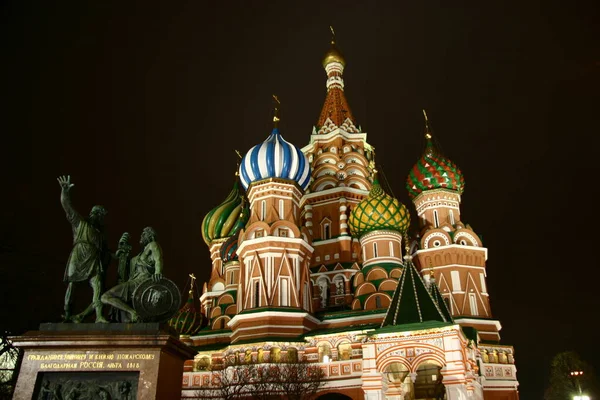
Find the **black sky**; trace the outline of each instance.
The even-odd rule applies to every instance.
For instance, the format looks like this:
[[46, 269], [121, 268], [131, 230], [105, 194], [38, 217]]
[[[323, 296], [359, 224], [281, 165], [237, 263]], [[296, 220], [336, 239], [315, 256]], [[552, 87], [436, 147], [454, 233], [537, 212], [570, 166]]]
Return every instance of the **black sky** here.
[[233, 182], [237, 149], [243, 152], [265, 139], [270, 130], [271, 94], [276, 93], [282, 102], [282, 131], [285, 138], [299, 146], [307, 144], [325, 97], [325, 75], [320, 63], [329, 41], [329, 24], [334, 26], [348, 65], [345, 72], [346, 93], [354, 114], [373, 145], [395, 196], [410, 205], [403, 180], [423, 149], [421, 108], [427, 109], [434, 131], [446, 154], [459, 165], [467, 179], [461, 217], [480, 234], [489, 250], [488, 281], [493, 313], [503, 323], [503, 343], [514, 344], [522, 399], [541, 398], [550, 359], [556, 352], [573, 349], [600, 369], [597, 333], [592, 327], [600, 307], [596, 285], [598, 263], [596, 227], [600, 120], [600, 12], [594, 2], [507, 1], [404, 1], [240, 2], [160, 1], [3, 1], [0, 11], [0, 35], [2, 204], [0, 210], [0, 327], [17, 334], [60, 317], [64, 292], [63, 271], [71, 246], [71, 232], [59, 202], [57, 176], [70, 173], [76, 185], [73, 191], [75, 208], [86, 215], [96, 202], [108, 208], [107, 230], [113, 247], [124, 230], [137, 240], [144, 225], [155, 226], [165, 253], [167, 275], [182, 287], [191, 271], [206, 281], [210, 267], [209, 253], [199, 234], [202, 217], [225, 198]]

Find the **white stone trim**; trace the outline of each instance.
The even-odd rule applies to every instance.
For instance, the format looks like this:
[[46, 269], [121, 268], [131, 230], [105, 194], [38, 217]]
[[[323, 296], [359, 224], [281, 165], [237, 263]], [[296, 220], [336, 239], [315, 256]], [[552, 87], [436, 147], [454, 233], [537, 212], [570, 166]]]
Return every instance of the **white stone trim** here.
[[[455, 322], [462, 324], [474, 324], [487, 325], [491, 325], [495, 326], [498, 331], [500, 331], [502, 327], [499, 321], [497, 320], [474, 319], [470, 318], [457, 318], [459, 319], [454, 318]], [[491, 332], [486, 332], [489, 333], [493, 333]], [[497, 332], [492, 332], [495, 333]]]
[[455, 248], [460, 249], [468, 249], [472, 250], [483, 251], [485, 256], [484, 258], [486, 262], [488, 258], [488, 249], [485, 247], [466, 246], [455, 244], [451, 244], [443, 247], [429, 248], [421, 249], [417, 250], [417, 254], [419, 254], [434, 251], [438, 251], [441, 249]]
[[[258, 238], [244, 240], [242, 244], [238, 247], [237, 252], [238, 255], [242, 254], [244, 249], [247, 245], [267, 243], [275, 241], [280, 242], [297, 244], [301, 244], [308, 252], [312, 253], [315, 249], [307, 243], [303, 238], [276, 237], [272, 236], [265, 236]], [[261, 248], [261, 251], [265, 249], [280, 249], [295, 250], [291, 248], [283, 247], [267, 246], [269, 247]]]
[[318, 324], [322, 321], [305, 312], [296, 312], [274, 311], [258, 311], [246, 314], [238, 314], [234, 316], [231, 320], [231, 322], [236, 321], [242, 321], [250, 319], [256, 319], [257, 316], [284, 317], [294, 317], [301, 316], [307, 319]]

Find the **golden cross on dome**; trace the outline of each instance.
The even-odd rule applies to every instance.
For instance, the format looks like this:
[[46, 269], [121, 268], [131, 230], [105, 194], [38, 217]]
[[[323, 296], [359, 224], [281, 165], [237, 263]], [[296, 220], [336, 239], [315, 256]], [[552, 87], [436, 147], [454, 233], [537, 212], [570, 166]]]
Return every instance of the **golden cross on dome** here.
[[243, 157], [242, 156], [240, 152], [236, 149], [234, 150], [238, 157], [239, 158], [236, 164], [235, 176], [239, 176], [239, 171], [240, 163]]
[[193, 287], [195, 283], [196, 278], [194, 274], [192, 273], [188, 275], [191, 279], [189, 294], [192, 295], [193, 291]]
[[274, 115], [273, 117], [274, 127], [277, 127], [280, 120], [279, 115], [279, 107], [281, 104], [278, 98], [274, 93], [272, 96], [276, 103], [274, 107]]
[[425, 136], [427, 139], [431, 139], [432, 137], [430, 130], [428, 118], [425, 110], [423, 108], [423, 113], [425, 120], [425, 127], [426, 131]]
[[334, 44], [335, 44], [335, 33], [333, 27], [330, 25], [329, 27], [331, 31], [332, 35], [331, 43]]

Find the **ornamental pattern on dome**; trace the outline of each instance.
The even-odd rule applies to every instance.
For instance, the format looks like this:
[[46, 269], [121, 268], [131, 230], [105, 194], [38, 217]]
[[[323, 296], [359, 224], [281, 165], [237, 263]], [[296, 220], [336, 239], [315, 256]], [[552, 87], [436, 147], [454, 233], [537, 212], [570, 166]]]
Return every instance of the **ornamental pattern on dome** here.
[[168, 321], [169, 325], [177, 331], [181, 335], [187, 336], [196, 334], [207, 322], [206, 317], [201, 312], [196, 309], [194, 298], [195, 278], [194, 274], [190, 274], [191, 280], [187, 303]]
[[351, 213], [348, 222], [351, 232], [353, 236], [361, 236], [366, 233], [371, 231], [388, 229], [397, 231], [403, 234], [407, 231], [410, 223], [410, 216], [406, 207], [396, 199], [386, 194], [376, 179], [368, 197], [362, 200]]
[[245, 226], [249, 218], [249, 208], [239, 187], [237, 179], [231, 191], [223, 203], [211, 210], [205, 217], [202, 223], [202, 235], [206, 244], [210, 245], [213, 240], [228, 237], [237, 234], [241, 228]]
[[271, 178], [277, 178], [293, 180], [304, 190], [308, 187], [310, 180], [310, 166], [306, 157], [299, 148], [283, 139], [278, 129], [274, 128], [272, 132], [264, 142], [255, 146], [246, 153], [241, 162], [239, 172], [242, 185], [247, 190], [251, 183], [261, 180]]
[[457, 191], [459, 194], [463, 194], [465, 184], [463, 175], [457, 166], [450, 160], [442, 156], [433, 144], [431, 133], [427, 132], [426, 137], [427, 142], [425, 151], [423, 155], [413, 167], [407, 179], [406, 186], [410, 197], [414, 198], [424, 191], [443, 188]]
[[238, 246], [239, 235], [234, 235], [228, 239], [221, 245], [220, 254], [223, 263], [225, 263], [238, 260], [237, 250]]

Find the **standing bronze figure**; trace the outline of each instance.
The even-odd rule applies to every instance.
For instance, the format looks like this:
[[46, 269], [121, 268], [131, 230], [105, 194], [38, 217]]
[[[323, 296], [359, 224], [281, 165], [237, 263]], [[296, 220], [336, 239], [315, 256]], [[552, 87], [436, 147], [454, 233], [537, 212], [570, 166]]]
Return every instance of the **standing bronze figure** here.
[[[75, 185], [71, 183], [70, 176], [62, 176], [57, 179], [61, 187], [61, 203], [66, 213], [67, 219], [72, 224], [73, 236], [73, 248], [68, 259], [64, 277], [64, 281], [68, 284], [65, 296], [63, 321], [68, 322], [80, 322], [95, 309], [97, 323], [104, 323], [109, 322], [102, 316], [103, 304], [100, 300], [102, 290], [104, 273], [111, 258], [106, 239], [104, 225], [104, 218], [107, 212], [104, 207], [96, 205], [92, 209], [88, 218], [84, 218], [76, 212], [71, 203], [70, 190]], [[74, 284], [88, 280], [93, 290], [93, 301], [82, 313], [72, 316], [71, 311], [72, 296]]]

